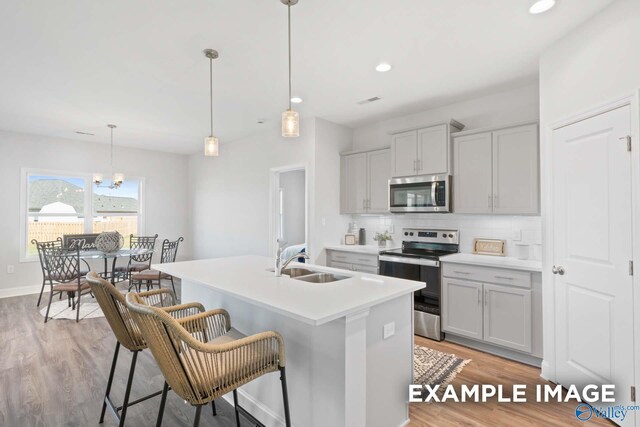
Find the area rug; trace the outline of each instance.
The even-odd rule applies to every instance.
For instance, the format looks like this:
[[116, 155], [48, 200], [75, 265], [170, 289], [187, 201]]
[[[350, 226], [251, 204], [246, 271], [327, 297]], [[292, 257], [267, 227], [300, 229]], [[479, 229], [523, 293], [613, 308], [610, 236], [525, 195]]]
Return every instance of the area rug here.
[[[76, 320], [76, 311], [69, 307], [66, 299], [63, 300], [52, 302], [49, 314], [49, 319], [65, 319]], [[80, 305], [80, 319], [84, 319], [104, 317], [104, 315], [98, 303], [92, 298], [89, 295], [87, 299], [83, 298]], [[40, 314], [44, 317], [48, 308], [46, 306], [40, 310]]]
[[[458, 358], [453, 354], [442, 352], [418, 345], [414, 345], [414, 384], [430, 385], [431, 386], [440, 385], [437, 394], [440, 398], [445, 391], [446, 387], [456, 376], [471, 360]], [[426, 397], [427, 392], [423, 389], [423, 398]]]

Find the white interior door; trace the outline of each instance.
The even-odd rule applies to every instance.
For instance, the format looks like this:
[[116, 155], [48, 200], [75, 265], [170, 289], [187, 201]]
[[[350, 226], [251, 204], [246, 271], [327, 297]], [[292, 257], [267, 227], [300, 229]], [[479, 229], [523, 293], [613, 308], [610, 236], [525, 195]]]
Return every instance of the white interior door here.
[[[632, 277], [630, 273], [630, 262], [632, 255], [631, 157], [623, 138], [630, 133], [630, 108], [625, 106], [553, 131], [553, 240], [555, 268], [555, 286], [557, 381], [563, 385], [615, 384], [617, 404], [630, 405], [630, 392], [634, 373]], [[622, 425], [634, 426], [635, 416], [630, 410], [624, 422], [613, 420]]]

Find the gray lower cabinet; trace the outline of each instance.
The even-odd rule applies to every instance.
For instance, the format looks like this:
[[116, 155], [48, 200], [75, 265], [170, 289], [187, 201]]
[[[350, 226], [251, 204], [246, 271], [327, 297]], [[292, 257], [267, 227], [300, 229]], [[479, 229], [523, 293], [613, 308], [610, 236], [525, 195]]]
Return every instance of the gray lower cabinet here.
[[327, 250], [327, 266], [335, 268], [372, 274], [378, 274], [378, 254], [366, 254], [346, 251], [332, 250]]
[[527, 353], [532, 353], [532, 305], [531, 290], [513, 286], [482, 283], [445, 277], [442, 282], [443, 302], [443, 331]]
[[483, 335], [482, 322], [483, 311], [482, 308], [482, 284], [454, 279], [449, 279], [445, 278], [442, 283], [443, 293], [442, 321], [444, 331], [471, 338], [478, 339], [482, 339]]
[[499, 285], [483, 284], [484, 296], [483, 339], [488, 342], [524, 352], [532, 352], [532, 334], [531, 291]]

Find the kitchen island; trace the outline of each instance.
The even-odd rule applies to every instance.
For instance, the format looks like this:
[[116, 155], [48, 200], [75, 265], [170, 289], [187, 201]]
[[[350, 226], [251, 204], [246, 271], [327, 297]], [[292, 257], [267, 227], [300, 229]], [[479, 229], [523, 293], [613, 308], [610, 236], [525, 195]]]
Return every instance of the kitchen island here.
[[[273, 259], [260, 256], [239, 256], [156, 265], [152, 267], [182, 280], [182, 302], [199, 301], [208, 309], [223, 308], [229, 311], [233, 326], [248, 335], [270, 330], [278, 331], [285, 339], [287, 376], [292, 424], [296, 426], [375, 427], [401, 426], [408, 422], [408, 385], [412, 382], [413, 356], [413, 292], [424, 287], [423, 283], [305, 264], [291, 264], [292, 269], [303, 268], [345, 277], [340, 280], [326, 283], [314, 283], [283, 275], [277, 278], [271, 269], [274, 263]], [[239, 389], [240, 404], [267, 426], [284, 426], [283, 408], [278, 374], [269, 374]]]

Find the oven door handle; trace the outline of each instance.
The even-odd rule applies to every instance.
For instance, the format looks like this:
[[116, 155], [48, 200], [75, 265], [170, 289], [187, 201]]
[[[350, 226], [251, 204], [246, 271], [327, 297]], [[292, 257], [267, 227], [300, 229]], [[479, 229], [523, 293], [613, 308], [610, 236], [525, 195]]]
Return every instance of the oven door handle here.
[[397, 263], [418, 265], [425, 266], [439, 267], [440, 265], [438, 260], [425, 259], [402, 257], [385, 255], [379, 255], [379, 261], [392, 262]]

